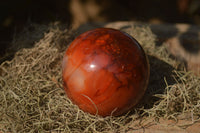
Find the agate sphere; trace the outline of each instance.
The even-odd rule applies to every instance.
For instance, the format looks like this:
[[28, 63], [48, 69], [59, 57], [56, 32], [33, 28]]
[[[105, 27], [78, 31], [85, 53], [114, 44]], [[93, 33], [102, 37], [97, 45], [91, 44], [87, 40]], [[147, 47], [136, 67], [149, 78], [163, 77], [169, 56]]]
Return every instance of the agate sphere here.
[[139, 43], [131, 36], [124, 32], [117, 30], [109, 28], [98, 28], [86, 32], [81, 34], [73, 41], [71, 43], [67, 49], [64, 56], [62, 66], [62, 76], [63, 80], [64, 88], [69, 99], [81, 109], [84, 111], [94, 115], [99, 115], [104, 117], [110, 115], [117, 116], [127, 112], [133, 108], [142, 98], [146, 90], [148, 84], [149, 76], [149, 65], [147, 57], [143, 49]]

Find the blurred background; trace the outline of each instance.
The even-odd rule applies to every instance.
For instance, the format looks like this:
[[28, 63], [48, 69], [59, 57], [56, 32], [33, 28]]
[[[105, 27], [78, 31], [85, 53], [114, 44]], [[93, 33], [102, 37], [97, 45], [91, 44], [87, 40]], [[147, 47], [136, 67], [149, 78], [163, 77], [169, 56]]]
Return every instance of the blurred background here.
[[157, 24], [162, 23], [186, 23], [191, 24], [200, 25], [200, 0], [5, 0], [0, 2], [0, 56], [4, 55], [6, 51], [9, 47], [14, 35], [20, 32], [26, 25], [30, 25], [32, 23], [43, 24], [47, 25], [56, 21], [66, 25], [69, 29], [73, 28], [74, 29], [78, 27], [82, 24], [90, 22], [99, 22], [122, 21], [138, 21]]

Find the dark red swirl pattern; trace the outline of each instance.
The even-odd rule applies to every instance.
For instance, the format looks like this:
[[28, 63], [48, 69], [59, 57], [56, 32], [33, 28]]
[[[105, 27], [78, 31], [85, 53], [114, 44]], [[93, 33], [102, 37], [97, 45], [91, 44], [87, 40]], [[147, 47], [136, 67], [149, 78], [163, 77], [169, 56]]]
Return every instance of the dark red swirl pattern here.
[[103, 116], [113, 115], [116, 116], [126, 112], [136, 105], [142, 97], [147, 87], [148, 82], [149, 78], [149, 66], [147, 58], [142, 48], [136, 40], [129, 35], [125, 33], [118, 30], [107, 28], [99, 28], [84, 33], [79, 36], [71, 43], [64, 56], [63, 63], [63, 77], [64, 87], [68, 97], [84, 111], [88, 112], [92, 114], [97, 114]]

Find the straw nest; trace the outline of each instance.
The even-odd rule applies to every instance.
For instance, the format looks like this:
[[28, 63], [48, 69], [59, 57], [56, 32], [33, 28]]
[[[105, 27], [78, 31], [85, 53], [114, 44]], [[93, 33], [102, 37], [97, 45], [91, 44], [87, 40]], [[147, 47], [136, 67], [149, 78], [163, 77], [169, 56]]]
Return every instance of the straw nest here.
[[[120, 132], [139, 129], [144, 127], [145, 120], [152, 118], [155, 120], [160, 120], [158, 118], [179, 120], [180, 119], [188, 119], [195, 122], [200, 120], [200, 78], [194, 75], [190, 72], [186, 72], [184, 68], [184, 64], [178, 61], [168, 53], [164, 45], [158, 46], [155, 44], [156, 38], [147, 26], [138, 27], [134, 25], [128, 32], [140, 42], [147, 54], [149, 59], [151, 70], [149, 85], [146, 93], [142, 101], [132, 110], [126, 114], [118, 117], [111, 116], [104, 118], [97, 116], [93, 116], [82, 111], [67, 98], [62, 85], [61, 64], [64, 53], [67, 47], [76, 35], [70, 31], [57, 25], [50, 26], [32, 25], [31, 30], [27, 30], [14, 38], [13, 44], [20, 45], [24, 45], [34, 43], [34, 47], [21, 49], [15, 53], [13, 60], [5, 61], [0, 65], [0, 131], [7, 132], [55, 132], [59, 131], [64, 132]], [[139, 124], [133, 124], [139, 120]]]

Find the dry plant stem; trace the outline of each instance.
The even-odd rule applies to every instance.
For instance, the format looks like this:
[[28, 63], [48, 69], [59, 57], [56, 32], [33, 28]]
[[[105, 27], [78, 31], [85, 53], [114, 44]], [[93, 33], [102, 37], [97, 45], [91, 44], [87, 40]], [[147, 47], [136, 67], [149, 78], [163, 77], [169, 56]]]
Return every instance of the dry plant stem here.
[[[47, 132], [51, 131], [74, 132], [116, 132], [134, 130], [147, 127], [152, 124], [146, 121], [151, 118], [162, 118], [179, 120], [182, 117], [181, 119], [189, 119], [193, 123], [200, 121], [200, 78], [194, 75], [193, 73], [175, 69], [181, 63], [171, 58], [164, 46], [155, 46], [156, 37], [147, 26], [141, 27], [134, 26], [127, 32], [134, 36], [142, 45], [149, 57], [151, 66], [151, 80], [146, 94], [145, 95], [142, 102], [135, 108], [128, 113], [118, 117], [114, 117], [112, 116], [104, 118], [97, 116], [93, 116], [82, 111], [67, 98], [62, 86], [61, 71], [61, 63], [65, 50], [73, 38], [73, 34], [67, 30], [62, 30], [55, 26], [45, 33], [43, 38], [39, 41], [35, 43], [34, 47], [27, 49], [22, 49], [17, 52], [12, 60], [3, 62], [0, 66], [0, 132]], [[15, 39], [15, 43], [24, 42], [19, 40]], [[172, 68], [171, 73], [167, 73], [169, 68]], [[31, 35], [26, 32], [27, 37]], [[22, 38], [27, 42], [26, 37]], [[139, 120], [139, 124], [134, 121]]]

